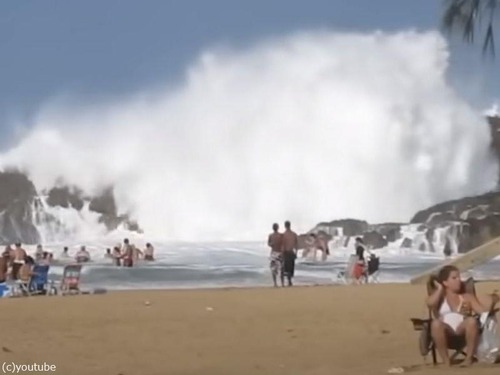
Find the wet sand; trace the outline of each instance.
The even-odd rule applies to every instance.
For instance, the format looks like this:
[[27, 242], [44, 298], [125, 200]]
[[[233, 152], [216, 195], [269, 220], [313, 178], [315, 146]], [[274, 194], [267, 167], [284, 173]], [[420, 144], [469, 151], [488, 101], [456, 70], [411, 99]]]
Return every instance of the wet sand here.
[[[114, 292], [105, 295], [54, 297], [32, 297], [0, 300], [1, 319], [1, 362], [24, 364], [45, 362], [56, 366], [55, 374], [151, 375], [168, 374], [200, 375], [273, 374], [299, 375], [386, 374], [391, 367], [403, 367], [406, 373], [437, 374], [499, 374], [500, 366], [474, 365], [472, 369], [454, 368], [450, 370], [425, 364], [418, 351], [418, 332], [414, 332], [409, 317], [425, 317], [425, 287], [402, 284], [383, 285], [240, 289]], [[490, 292], [500, 287], [500, 283], [482, 283], [477, 285], [480, 293]]]

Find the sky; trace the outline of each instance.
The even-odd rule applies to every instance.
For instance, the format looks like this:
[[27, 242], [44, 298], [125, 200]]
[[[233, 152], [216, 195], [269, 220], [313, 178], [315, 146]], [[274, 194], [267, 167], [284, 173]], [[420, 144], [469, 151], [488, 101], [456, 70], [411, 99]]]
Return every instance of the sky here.
[[[46, 102], [61, 96], [70, 95], [86, 103], [99, 102], [150, 88], [175, 85], [184, 78], [188, 66], [205, 50], [213, 46], [245, 47], [262, 39], [303, 30], [325, 29], [370, 32], [375, 30], [394, 31], [409, 29], [425, 30], [439, 29], [443, 2], [436, 0], [361, 0], [353, 1], [337, 0], [281, 1], [257, 0], [242, 2], [231, 0], [170, 1], [166, 0], [90, 0], [84, 1], [62, 0], [24, 1], [5, 1], [0, 4], [0, 147], [5, 150], [18, 138], [19, 125], [29, 128], [31, 119]], [[483, 58], [479, 46], [467, 46], [458, 38], [450, 39], [451, 51], [449, 82], [476, 108], [488, 106], [500, 96], [499, 89], [498, 62]]]

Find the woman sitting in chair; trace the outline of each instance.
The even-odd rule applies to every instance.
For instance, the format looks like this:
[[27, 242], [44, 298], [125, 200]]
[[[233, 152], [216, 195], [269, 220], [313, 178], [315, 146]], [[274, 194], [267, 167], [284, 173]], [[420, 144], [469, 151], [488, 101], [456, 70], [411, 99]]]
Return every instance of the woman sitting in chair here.
[[478, 344], [480, 333], [479, 323], [477, 317], [473, 317], [474, 313], [479, 314], [491, 311], [494, 305], [499, 302], [499, 297], [495, 294], [491, 295], [491, 306], [485, 307], [480, 303], [475, 295], [464, 290], [464, 285], [461, 280], [459, 270], [453, 266], [444, 266], [439, 272], [436, 278], [431, 279], [432, 286], [435, 290], [430, 295], [427, 300], [427, 305], [432, 311], [435, 319], [431, 323], [431, 335], [436, 348], [444, 363], [449, 366], [451, 363], [448, 353], [448, 348], [452, 341], [461, 340], [465, 340], [466, 353], [466, 358], [464, 364], [468, 365], [472, 364], [476, 349]]

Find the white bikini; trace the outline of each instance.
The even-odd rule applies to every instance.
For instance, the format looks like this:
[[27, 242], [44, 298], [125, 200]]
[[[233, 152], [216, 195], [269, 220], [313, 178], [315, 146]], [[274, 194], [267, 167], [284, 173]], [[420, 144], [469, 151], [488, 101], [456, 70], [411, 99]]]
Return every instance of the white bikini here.
[[445, 298], [439, 310], [439, 315], [441, 320], [452, 328], [456, 332], [459, 325], [463, 322], [464, 318], [463, 314], [457, 312], [461, 310], [463, 302], [463, 297], [459, 295], [460, 301], [459, 305], [456, 312], [452, 310], [449, 304]]

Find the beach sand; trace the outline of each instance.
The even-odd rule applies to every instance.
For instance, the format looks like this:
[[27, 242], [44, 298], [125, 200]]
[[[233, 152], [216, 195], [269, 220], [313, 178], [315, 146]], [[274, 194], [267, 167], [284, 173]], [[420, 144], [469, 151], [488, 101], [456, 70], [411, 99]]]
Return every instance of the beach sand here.
[[[18, 364], [41, 363], [56, 365], [55, 374], [77, 375], [81, 374], [130, 375], [176, 374], [195, 375], [277, 374], [298, 375], [386, 374], [391, 367], [404, 367], [405, 373], [440, 374], [500, 374], [500, 365], [476, 365], [471, 369], [455, 368], [451, 370], [424, 364], [417, 345], [418, 332], [414, 332], [409, 317], [427, 317], [424, 303], [425, 287], [405, 284], [380, 285], [237, 289], [112, 292], [105, 295], [96, 295], [16, 298], [1, 300], [1, 361]], [[479, 283], [478, 292], [486, 293], [500, 287], [500, 283]]]

